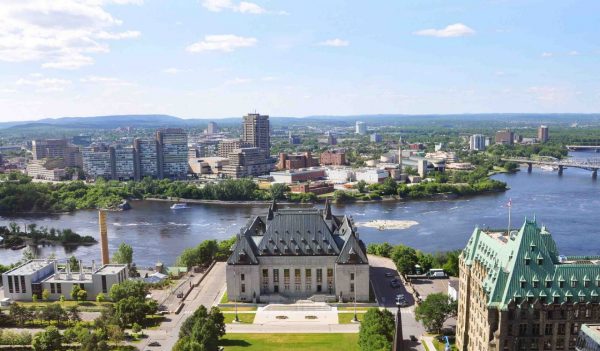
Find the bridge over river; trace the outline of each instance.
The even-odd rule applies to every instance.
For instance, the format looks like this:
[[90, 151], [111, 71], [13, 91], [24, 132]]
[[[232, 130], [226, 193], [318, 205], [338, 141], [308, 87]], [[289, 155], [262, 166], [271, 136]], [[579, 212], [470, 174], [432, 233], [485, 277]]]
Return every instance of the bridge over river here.
[[564, 169], [569, 167], [574, 168], [578, 168], [592, 171], [592, 178], [596, 180], [599, 168], [600, 170], [600, 158], [592, 158], [584, 160], [578, 159], [566, 159], [562, 160], [550, 159], [529, 159], [516, 157], [518, 158], [502, 158], [503, 161], [509, 162], [513, 162], [521, 164], [528, 164], [528, 172], [532, 172], [532, 165], [549, 166], [558, 170], [558, 174], [562, 175]]

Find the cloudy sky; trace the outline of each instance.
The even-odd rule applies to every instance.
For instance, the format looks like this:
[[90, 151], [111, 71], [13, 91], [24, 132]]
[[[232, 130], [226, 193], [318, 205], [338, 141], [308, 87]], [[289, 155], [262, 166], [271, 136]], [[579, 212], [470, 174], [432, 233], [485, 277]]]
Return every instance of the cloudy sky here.
[[276, 116], [334, 115], [391, 113], [562, 112], [600, 112], [600, 0], [383, 0], [371, 1], [179, 0], [0, 0], [0, 121], [37, 119], [46, 117], [157, 113], [208, 118], [239, 116], [254, 110]]

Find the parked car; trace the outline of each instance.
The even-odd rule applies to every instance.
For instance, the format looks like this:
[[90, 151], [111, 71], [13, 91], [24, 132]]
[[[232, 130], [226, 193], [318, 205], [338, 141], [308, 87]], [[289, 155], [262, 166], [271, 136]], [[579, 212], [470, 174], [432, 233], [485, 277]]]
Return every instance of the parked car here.
[[414, 342], [417, 342], [418, 340], [418, 338], [414, 335], [410, 335], [410, 340]]
[[162, 345], [157, 341], [152, 341], [154, 342], [151, 342], [147, 345], [153, 347], [158, 347]]
[[435, 279], [438, 278], [442, 279], [444, 278], [448, 278], [448, 276], [444, 271], [443, 269], [430, 269], [428, 273], [427, 272], [427, 277], [431, 279]]

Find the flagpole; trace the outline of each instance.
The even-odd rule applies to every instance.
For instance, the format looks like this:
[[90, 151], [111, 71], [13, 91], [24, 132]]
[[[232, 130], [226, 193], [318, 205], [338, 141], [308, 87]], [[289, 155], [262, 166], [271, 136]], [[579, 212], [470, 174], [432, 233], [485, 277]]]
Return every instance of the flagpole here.
[[511, 221], [511, 217], [512, 203], [512, 199], [509, 199], [508, 206], [508, 229], [507, 233], [510, 237]]

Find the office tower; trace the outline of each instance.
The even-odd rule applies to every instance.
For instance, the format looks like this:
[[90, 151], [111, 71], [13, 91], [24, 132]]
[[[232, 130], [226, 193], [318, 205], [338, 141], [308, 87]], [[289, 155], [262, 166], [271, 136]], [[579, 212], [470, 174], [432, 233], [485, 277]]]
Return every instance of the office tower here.
[[370, 137], [370, 141], [374, 143], [379, 143], [383, 140], [381, 135], [377, 133], [372, 133]]
[[82, 156], [83, 170], [87, 178], [96, 179], [101, 177], [105, 179], [112, 179], [112, 169], [111, 154], [108, 147], [104, 145], [95, 146], [84, 148], [82, 152]]
[[249, 114], [243, 117], [243, 122], [242, 141], [250, 147], [256, 147], [262, 150], [266, 158], [270, 158], [270, 135], [269, 116], [257, 114]]
[[115, 180], [129, 180], [134, 179], [135, 169], [134, 149], [131, 147], [111, 146], [109, 149], [110, 153], [111, 163], [111, 178]]
[[222, 173], [226, 176], [232, 178], [240, 178], [257, 176], [269, 173], [272, 167], [271, 160], [264, 157], [264, 152], [262, 149], [255, 147], [251, 147], [247, 148], [242, 148], [236, 149], [229, 153], [228, 157], [229, 159], [229, 164], [224, 166]]
[[65, 158], [65, 150], [67, 146], [67, 139], [45, 139], [43, 140], [32, 140], [32, 151], [34, 160], [40, 160], [44, 158]]
[[495, 140], [496, 144], [513, 145], [514, 143], [514, 132], [513, 132], [508, 129], [504, 130], [501, 130], [496, 132], [495, 136]]
[[484, 135], [480, 134], [475, 134], [470, 136], [469, 145], [470, 150], [478, 151], [482, 151], [485, 150], [486, 146], [486, 139]]
[[363, 122], [357, 121], [355, 125], [355, 133], [358, 134], [362, 135], [366, 134], [367, 128], [365, 123]]
[[156, 134], [158, 161], [158, 177], [162, 179], [163, 178], [182, 179], [186, 177], [188, 172], [188, 152], [187, 133], [182, 129], [176, 128], [159, 129]]
[[548, 126], [545, 125], [541, 125], [538, 129], [538, 136], [537, 138], [540, 143], [544, 143], [548, 141], [549, 137], [549, 131]]
[[583, 323], [600, 323], [600, 256], [560, 256], [556, 243], [547, 229], [538, 226], [536, 220], [526, 220], [519, 230], [485, 229], [476, 228], [459, 258], [459, 280], [458, 311], [456, 333], [456, 347], [461, 351], [576, 350], [577, 335]]
[[208, 123], [207, 132], [207, 134], [214, 134], [219, 133], [219, 128], [217, 124], [217, 123], [211, 121], [211, 122]]
[[221, 157], [227, 158], [231, 152], [232, 152], [237, 149], [244, 147], [250, 147], [249, 145], [245, 143], [238, 139], [230, 139], [226, 140], [221, 140], [218, 145], [218, 156]]
[[136, 138], [133, 143], [135, 167], [134, 165], [135, 180], [140, 180], [146, 177], [156, 178], [158, 175], [158, 164], [157, 145], [157, 141], [153, 139], [151, 140]]

